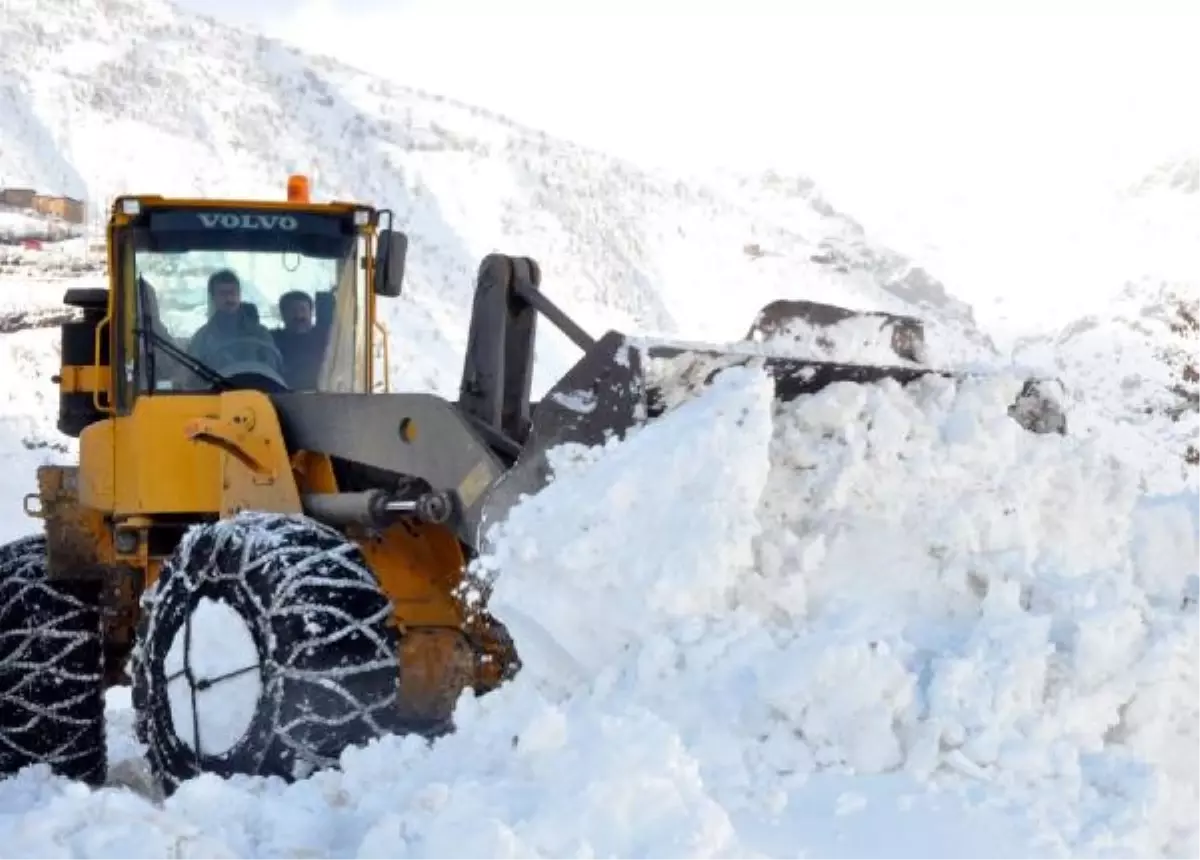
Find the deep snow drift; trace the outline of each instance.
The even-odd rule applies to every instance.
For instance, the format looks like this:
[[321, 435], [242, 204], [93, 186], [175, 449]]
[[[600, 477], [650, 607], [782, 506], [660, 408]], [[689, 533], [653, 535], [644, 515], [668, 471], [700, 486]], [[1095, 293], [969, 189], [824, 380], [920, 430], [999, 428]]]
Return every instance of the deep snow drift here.
[[1045, 374], [1063, 377], [1072, 393], [1073, 434], [1089, 437], [1115, 455], [1138, 462], [1147, 488], [1154, 493], [1173, 493], [1196, 485], [1196, 465], [1188, 465], [1188, 449], [1200, 445], [1200, 414], [1195, 403], [1200, 380], [1195, 375], [1200, 339], [1200, 281], [1160, 281], [1148, 278], [1129, 284], [1101, 312], [1081, 317], [1052, 338], [1034, 337], [1017, 342], [1016, 360]]
[[[1196, 496], [1144, 500], [1134, 471], [1078, 438], [1028, 435], [1004, 413], [1021, 380], [1015, 377], [835, 387], [775, 408], [766, 377], [752, 367], [724, 372], [709, 391], [619, 443], [592, 450], [560, 449], [553, 483], [513, 511], [480, 573], [497, 575], [493, 607], [514, 633], [527, 665], [515, 682], [482, 700], [463, 699], [458, 732], [429, 747], [415, 739], [388, 738], [345, 754], [342, 767], [291, 785], [265, 780], [196, 779], [161, 805], [123, 786], [92, 793], [33, 768], [0, 783], [0, 855], [203, 856], [1101, 856], [1197, 854]], [[139, 764], [120, 690], [111, 705], [115, 781], [136, 784]]]

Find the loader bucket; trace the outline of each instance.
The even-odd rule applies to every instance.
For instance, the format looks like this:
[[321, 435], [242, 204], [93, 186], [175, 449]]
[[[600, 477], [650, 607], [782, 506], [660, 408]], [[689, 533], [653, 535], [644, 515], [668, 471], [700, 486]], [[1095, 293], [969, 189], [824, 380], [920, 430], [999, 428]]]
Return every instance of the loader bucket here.
[[[789, 401], [837, 382], [870, 383], [892, 378], [903, 385], [937, 370], [913, 367], [860, 365], [716, 350], [680, 345], [643, 343], [614, 330], [601, 337], [534, 407], [530, 432], [515, 463], [490, 489], [482, 505], [480, 541], [485, 541], [487, 527], [501, 519], [523, 495], [537, 493], [550, 479], [547, 451], [564, 444], [596, 446], [662, 414], [687, 396], [709, 384], [719, 371], [756, 362], [774, 379], [776, 400]], [[650, 373], [652, 366], [659, 371], [666, 369], [672, 385], [662, 387], [655, 382], [661, 373]]]
[[856, 310], [805, 300], [780, 299], [769, 303], [759, 311], [743, 339], [748, 341], [759, 342], [787, 330], [798, 322], [821, 328], [828, 328], [847, 320], [870, 320], [877, 323], [879, 331], [887, 333], [891, 350], [900, 358], [919, 363], [924, 361], [926, 346], [923, 321], [915, 317], [884, 312]]
[[941, 371], [918, 367], [883, 365], [851, 364], [800, 358], [774, 356], [662, 344], [656, 344], [643, 349], [643, 363], [647, 359], [657, 366], [654, 379], [668, 384], [647, 383], [649, 410], [651, 418], [711, 382], [715, 375], [726, 368], [757, 363], [774, 379], [775, 399], [784, 403], [818, 391], [831, 384], [841, 382], [870, 383], [891, 379], [905, 385], [923, 376]]
[[[904, 386], [931, 373], [949, 378], [954, 374], [933, 368], [842, 363], [664, 343], [645, 343], [611, 330], [601, 337], [534, 407], [529, 435], [515, 463], [490, 487], [480, 507], [478, 546], [487, 546], [487, 527], [500, 520], [525, 494], [534, 494], [548, 483], [551, 476], [547, 453], [558, 445], [573, 444], [588, 447], [598, 445], [660, 415], [710, 383], [721, 370], [757, 363], [774, 379], [776, 401], [787, 402], [840, 382], [873, 383], [891, 379]], [[1043, 380], [1028, 380], [1008, 414], [1032, 433], [1065, 433], [1065, 419]]]
[[[839, 382], [870, 383], [891, 379], [903, 385], [930, 374], [951, 375], [924, 365], [924, 326], [919, 319], [892, 314], [854, 310], [802, 300], [779, 300], [766, 305], [756, 316], [745, 341], [785, 330], [796, 320], [825, 329], [850, 319], [878, 321], [878, 331], [888, 331], [891, 351], [914, 364], [854, 364], [805, 358], [764, 355], [752, 342], [740, 349], [636, 339], [611, 329], [598, 339], [592, 338], [540, 289], [541, 268], [530, 258], [491, 254], [480, 265], [457, 411], [506, 461], [506, 466], [466, 510], [464, 528], [476, 548], [487, 546], [489, 526], [504, 518], [522, 496], [538, 492], [551, 478], [547, 452], [561, 445], [597, 446], [659, 415], [709, 383], [723, 368], [752, 364], [762, 367], [774, 379], [776, 400], [786, 402]], [[582, 356], [536, 404], [530, 401], [535, 330], [538, 318], [553, 324], [580, 348]], [[1029, 380], [1008, 413], [1031, 433], [1065, 432], [1065, 419], [1053, 393], [1039, 380]]]

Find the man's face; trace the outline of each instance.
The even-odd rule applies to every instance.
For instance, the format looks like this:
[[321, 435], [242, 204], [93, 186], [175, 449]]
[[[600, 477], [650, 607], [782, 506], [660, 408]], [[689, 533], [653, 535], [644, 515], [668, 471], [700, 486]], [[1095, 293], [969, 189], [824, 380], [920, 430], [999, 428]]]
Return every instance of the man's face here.
[[213, 300], [215, 309], [219, 313], [234, 313], [240, 305], [240, 285], [235, 282], [225, 281], [219, 281], [213, 285]]
[[306, 301], [294, 300], [287, 303], [283, 310], [285, 328], [290, 332], [301, 333], [309, 331], [312, 326], [312, 308]]

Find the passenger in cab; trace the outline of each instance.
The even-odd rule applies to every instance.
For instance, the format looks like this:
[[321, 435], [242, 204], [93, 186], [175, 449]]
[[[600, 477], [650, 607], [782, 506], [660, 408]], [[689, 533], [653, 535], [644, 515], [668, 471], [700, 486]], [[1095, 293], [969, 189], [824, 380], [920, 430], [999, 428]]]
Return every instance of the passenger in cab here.
[[286, 293], [279, 299], [279, 310], [284, 326], [271, 332], [284, 360], [284, 378], [292, 390], [312, 390], [316, 388], [327, 338], [328, 326], [316, 324], [313, 299], [307, 293], [298, 290]]

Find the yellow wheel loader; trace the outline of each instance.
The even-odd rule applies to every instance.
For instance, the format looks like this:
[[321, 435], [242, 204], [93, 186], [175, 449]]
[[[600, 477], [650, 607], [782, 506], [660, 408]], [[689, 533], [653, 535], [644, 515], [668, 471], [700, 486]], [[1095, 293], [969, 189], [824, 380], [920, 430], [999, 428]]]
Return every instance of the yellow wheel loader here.
[[[387, 211], [353, 203], [311, 201], [304, 177], [292, 177], [283, 201], [251, 201], [127, 196], [115, 200], [108, 223], [108, 289], [68, 289], [63, 301], [79, 315], [61, 325], [59, 430], [78, 439], [78, 465], [41, 467], [25, 510], [42, 522], [41, 533], [0, 547], [0, 777], [39, 762], [68, 777], [99, 784], [106, 776], [104, 693], [111, 685], [130, 684], [137, 728], [154, 775], [167, 793], [197, 773], [275, 775], [290, 780], [335, 763], [344, 748], [389, 733], [438, 734], [452, 729], [453, 706], [465, 690], [484, 695], [520, 670], [515, 645], [486, 608], [487, 584], [470, 582], [468, 562], [485, 547], [487, 527], [547, 480], [546, 450], [562, 442], [592, 444], [651, 419], [668, 407], [645, 368], [664, 357], [710, 373], [729, 363], [762, 359], [661, 344], [645, 347], [615, 331], [594, 340], [542, 293], [540, 271], [532, 259], [492, 254], [480, 265], [458, 400], [423, 393], [390, 393], [373, 359], [383, 333], [376, 302], [400, 294], [408, 242]], [[790, 399], [837, 381], [911, 380], [931, 371], [912, 367], [869, 367], [790, 359], [767, 359], [780, 399]], [[539, 317], [561, 328], [583, 351], [579, 361], [537, 402], [530, 402], [534, 345]], [[297, 344], [316, 355], [310, 378], [298, 382]]]

